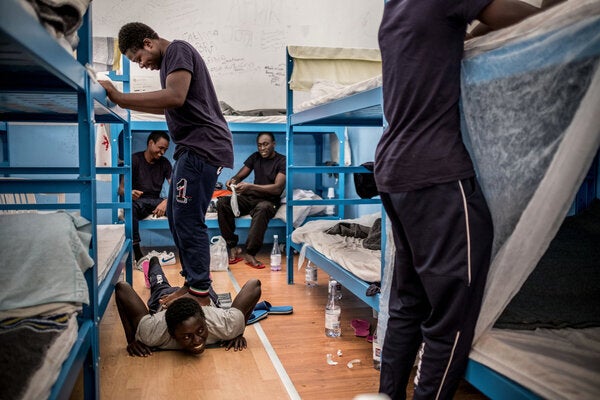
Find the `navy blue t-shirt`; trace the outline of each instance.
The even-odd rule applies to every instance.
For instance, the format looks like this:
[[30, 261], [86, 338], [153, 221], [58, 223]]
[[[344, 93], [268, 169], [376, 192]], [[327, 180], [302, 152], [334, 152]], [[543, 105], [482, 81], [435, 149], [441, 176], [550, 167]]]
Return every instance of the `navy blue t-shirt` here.
[[[263, 158], [259, 152], [255, 152], [246, 159], [244, 163], [245, 166], [254, 171], [254, 184], [261, 185], [273, 184], [278, 173], [286, 174], [286, 157], [279, 153], [275, 152], [273, 158]], [[281, 193], [276, 196], [265, 197], [265, 199], [271, 201], [276, 204], [280, 204]]]
[[386, 3], [379, 31], [379, 45], [382, 57], [384, 115], [389, 124], [377, 147], [375, 159], [375, 178], [379, 191], [390, 193], [416, 190], [433, 185], [471, 177], [474, 173], [472, 162], [461, 138], [459, 109], [460, 87], [460, 69], [467, 24], [477, 17], [491, 0], [391, 0]]
[[181, 107], [164, 110], [171, 138], [176, 145], [174, 156], [176, 160], [186, 147], [201, 156], [207, 163], [219, 167], [233, 168], [233, 142], [231, 133], [221, 111], [213, 84], [206, 65], [198, 52], [187, 42], [176, 40], [170, 43], [163, 57], [160, 70], [160, 79], [162, 88], [166, 88], [166, 77], [172, 72], [183, 69], [191, 72], [192, 77], [185, 103]]
[[171, 179], [172, 166], [169, 160], [164, 157], [161, 157], [151, 164], [146, 161], [143, 151], [132, 154], [132, 188], [143, 192], [142, 198], [160, 198], [160, 195], [164, 181]]

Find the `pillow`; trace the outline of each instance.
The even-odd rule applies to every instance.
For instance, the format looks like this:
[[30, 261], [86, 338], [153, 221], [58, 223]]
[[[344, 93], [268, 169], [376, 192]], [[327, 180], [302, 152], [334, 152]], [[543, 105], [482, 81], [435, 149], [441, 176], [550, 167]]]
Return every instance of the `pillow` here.
[[[293, 227], [296, 228], [304, 222], [308, 216], [317, 215], [323, 213], [327, 207], [323, 205], [315, 205], [311, 206], [293, 206]], [[318, 200], [322, 198], [310, 190], [294, 189], [293, 194], [293, 200]], [[274, 218], [278, 218], [286, 222], [286, 205], [284, 202], [278, 210]]]

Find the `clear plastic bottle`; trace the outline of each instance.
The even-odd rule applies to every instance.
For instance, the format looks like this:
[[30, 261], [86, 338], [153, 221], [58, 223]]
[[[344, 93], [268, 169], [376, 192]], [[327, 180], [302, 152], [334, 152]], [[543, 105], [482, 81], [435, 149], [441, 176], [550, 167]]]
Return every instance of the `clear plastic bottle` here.
[[[337, 281], [335, 281], [330, 275], [329, 280], [332, 281], [332, 280], [337, 283], [336, 284], [334, 287], [335, 288], [335, 292], [334, 293], [336, 301], [338, 301], [342, 299], [342, 293], [341, 288], [342, 290], [342, 285]], [[331, 289], [332, 291], [331, 284], [328, 288], [329, 291], [328, 294], [331, 295]]]
[[278, 235], [274, 235], [273, 240], [274, 240], [273, 245], [273, 246], [270, 257], [270, 263], [271, 271], [280, 271], [281, 269], [281, 253], [278, 242]]
[[[335, 213], [335, 205], [327, 205], [326, 208], [326, 212], [325, 210], [326, 215], [334, 215]], [[334, 199], [335, 197], [335, 190], [333, 187], [329, 187], [331, 188], [328, 188], [327, 197], [329, 199]]]
[[318, 275], [317, 274], [317, 267], [312, 264], [310, 260], [309, 260], [305, 268], [305, 277], [306, 285], [310, 287], [318, 286], [316, 285], [318, 284], [317, 279]]
[[381, 346], [378, 339], [377, 332], [377, 324], [373, 333], [372, 345], [373, 351], [373, 363], [374, 369], [379, 370], [381, 369]]
[[329, 294], [327, 304], [325, 308], [325, 335], [329, 337], [337, 337], [341, 336], [341, 309], [339, 304], [337, 304], [335, 296], [337, 281], [333, 280], [330, 280], [329, 285]]

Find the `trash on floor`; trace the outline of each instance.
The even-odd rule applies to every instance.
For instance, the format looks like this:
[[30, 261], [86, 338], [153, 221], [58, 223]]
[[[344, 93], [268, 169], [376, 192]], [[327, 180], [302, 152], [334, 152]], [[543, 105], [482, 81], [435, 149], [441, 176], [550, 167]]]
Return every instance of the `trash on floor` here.
[[333, 357], [334, 356], [330, 353], [326, 354], [327, 362], [329, 365], [336, 365], [339, 363], [332, 359]]

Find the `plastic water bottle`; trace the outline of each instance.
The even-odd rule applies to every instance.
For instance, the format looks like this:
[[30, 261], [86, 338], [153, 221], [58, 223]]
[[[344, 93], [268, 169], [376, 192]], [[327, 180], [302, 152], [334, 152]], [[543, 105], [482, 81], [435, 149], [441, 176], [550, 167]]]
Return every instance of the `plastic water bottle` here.
[[381, 346], [378, 339], [377, 332], [377, 325], [375, 326], [375, 330], [373, 333], [372, 345], [373, 351], [373, 363], [374, 369], [379, 370], [381, 369]]
[[337, 337], [341, 336], [341, 309], [339, 305], [336, 301], [335, 294], [336, 289], [335, 287], [337, 283], [335, 280], [330, 280], [329, 285], [329, 294], [327, 304], [325, 308], [325, 335], [329, 337]]
[[274, 235], [274, 241], [273, 246], [270, 257], [270, 263], [271, 271], [280, 271], [281, 269], [281, 253], [278, 242], [278, 235]]
[[[329, 205], [327, 206], [326, 207], [326, 212], [325, 210], [326, 215], [334, 215], [335, 213], [335, 206], [333, 205]], [[331, 188], [328, 188], [327, 197], [329, 199], [334, 199], [335, 197], [335, 192], [333, 187], [329, 187]]]
[[[335, 289], [334, 294], [336, 301], [338, 301], [342, 299], [342, 290], [341, 292], [342, 286], [339, 282], [335, 280], [330, 276], [329, 279], [331, 283], [332, 279], [336, 283], [334, 287]], [[329, 292], [329, 295], [331, 295], [332, 286], [330, 284], [328, 288]]]
[[318, 283], [317, 278], [318, 278], [317, 271], [317, 267], [312, 264], [310, 260], [309, 260], [305, 268], [305, 281], [307, 286], [311, 287], [315, 287]]

